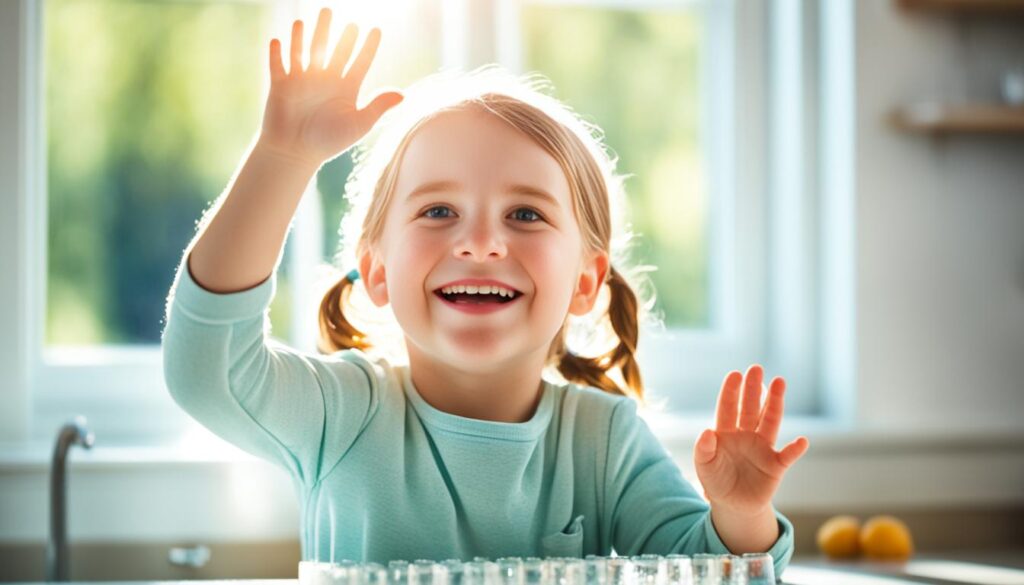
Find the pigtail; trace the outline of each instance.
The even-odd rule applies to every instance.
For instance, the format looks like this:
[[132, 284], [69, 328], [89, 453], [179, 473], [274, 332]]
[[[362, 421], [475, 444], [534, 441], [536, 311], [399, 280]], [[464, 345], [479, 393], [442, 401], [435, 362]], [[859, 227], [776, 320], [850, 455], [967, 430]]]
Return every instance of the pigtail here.
[[345, 276], [326, 293], [321, 303], [319, 314], [319, 321], [320, 335], [318, 342], [318, 348], [321, 353], [328, 354], [338, 351], [351, 348], [366, 350], [371, 347], [366, 334], [353, 326], [344, 315], [344, 308], [348, 302], [355, 281], [358, 277], [350, 274]]
[[[567, 381], [598, 388], [614, 394], [632, 396], [643, 403], [643, 387], [639, 366], [635, 358], [639, 331], [638, 301], [632, 287], [615, 268], [611, 266], [607, 282], [610, 292], [608, 307], [608, 316], [619, 343], [612, 350], [593, 358], [575, 355], [568, 351], [561, 334], [557, 340], [557, 369]], [[607, 374], [614, 367], [619, 367], [626, 389], [622, 387]]]

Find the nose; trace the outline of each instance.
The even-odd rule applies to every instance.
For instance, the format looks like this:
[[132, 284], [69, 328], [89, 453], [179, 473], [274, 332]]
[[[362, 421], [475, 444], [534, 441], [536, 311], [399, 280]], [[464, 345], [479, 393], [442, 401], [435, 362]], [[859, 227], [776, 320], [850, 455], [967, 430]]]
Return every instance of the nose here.
[[475, 221], [466, 223], [466, 229], [461, 232], [455, 244], [453, 251], [456, 258], [464, 260], [474, 260], [480, 262], [502, 259], [507, 255], [507, 248], [500, 227], [492, 226], [490, 221], [484, 217]]

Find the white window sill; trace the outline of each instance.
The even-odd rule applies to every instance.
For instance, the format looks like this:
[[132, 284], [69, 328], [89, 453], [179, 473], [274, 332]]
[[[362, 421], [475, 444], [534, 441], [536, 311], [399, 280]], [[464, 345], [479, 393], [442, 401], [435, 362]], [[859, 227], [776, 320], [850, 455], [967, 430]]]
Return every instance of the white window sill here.
[[[824, 417], [806, 416], [789, 416], [784, 422], [776, 448], [780, 448], [797, 436], [806, 436], [812, 444], [807, 456], [827, 456], [959, 452], [1024, 451], [1024, 429], [999, 429], [853, 428]], [[101, 437], [92, 449], [73, 447], [68, 454], [68, 465], [94, 469], [133, 466], [152, 466], [190, 464], [213, 464], [251, 462], [260, 460], [200, 428], [176, 444], [104, 443]], [[687, 456], [700, 433], [714, 424], [711, 414], [704, 416], [691, 415], [685, 416], [644, 413], [645, 420], [669, 451], [679, 457]], [[0, 469], [41, 469], [49, 467], [52, 456], [53, 442], [34, 441], [0, 442]]]

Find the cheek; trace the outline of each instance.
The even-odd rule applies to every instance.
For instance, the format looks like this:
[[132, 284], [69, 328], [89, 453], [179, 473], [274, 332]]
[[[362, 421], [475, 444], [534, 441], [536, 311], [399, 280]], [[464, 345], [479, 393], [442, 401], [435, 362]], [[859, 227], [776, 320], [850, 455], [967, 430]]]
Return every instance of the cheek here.
[[521, 260], [529, 269], [536, 281], [536, 285], [547, 296], [564, 297], [567, 303], [575, 286], [575, 279], [578, 268], [578, 244], [571, 239], [557, 234], [539, 234], [523, 240], [518, 248], [518, 254]]
[[426, 231], [418, 231], [410, 229], [389, 240], [387, 267], [388, 296], [396, 316], [401, 317], [404, 313], [404, 309], [413, 305], [420, 306], [423, 302], [423, 294], [426, 289], [426, 279], [432, 266], [437, 265], [438, 257], [444, 249], [442, 242], [435, 236]]

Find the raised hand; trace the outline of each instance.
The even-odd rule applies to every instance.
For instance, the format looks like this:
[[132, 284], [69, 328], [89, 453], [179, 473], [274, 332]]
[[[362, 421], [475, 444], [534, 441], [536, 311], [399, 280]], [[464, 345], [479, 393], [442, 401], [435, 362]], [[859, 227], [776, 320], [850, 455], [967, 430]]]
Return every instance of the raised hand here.
[[303, 21], [298, 19], [293, 23], [290, 53], [290, 67], [286, 73], [282, 59], [281, 42], [275, 38], [270, 43], [270, 66], [271, 86], [265, 110], [259, 141], [263, 146], [287, 155], [318, 164], [330, 159], [345, 151], [367, 133], [386, 111], [401, 102], [403, 97], [399, 92], [389, 91], [380, 93], [361, 110], [356, 107], [359, 90], [376, 53], [381, 34], [379, 29], [373, 28], [368, 34], [361, 49], [347, 70], [343, 71], [351, 56], [358, 34], [357, 27], [351, 23], [346, 26], [328, 62], [324, 64], [331, 18], [331, 9], [323, 8], [319, 14], [310, 49], [309, 66], [304, 70], [302, 66], [303, 46]]
[[719, 506], [734, 512], [749, 514], [761, 513], [768, 508], [785, 471], [803, 455], [810, 444], [805, 437], [799, 437], [778, 452], [774, 448], [784, 411], [783, 398], [786, 382], [779, 376], [772, 380], [763, 408], [761, 404], [763, 369], [758, 365], [751, 365], [745, 376], [738, 371], [731, 372], [725, 377], [717, 405], [716, 428], [705, 430], [698, 439], [694, 451], [696, 472], [712, 507]]

